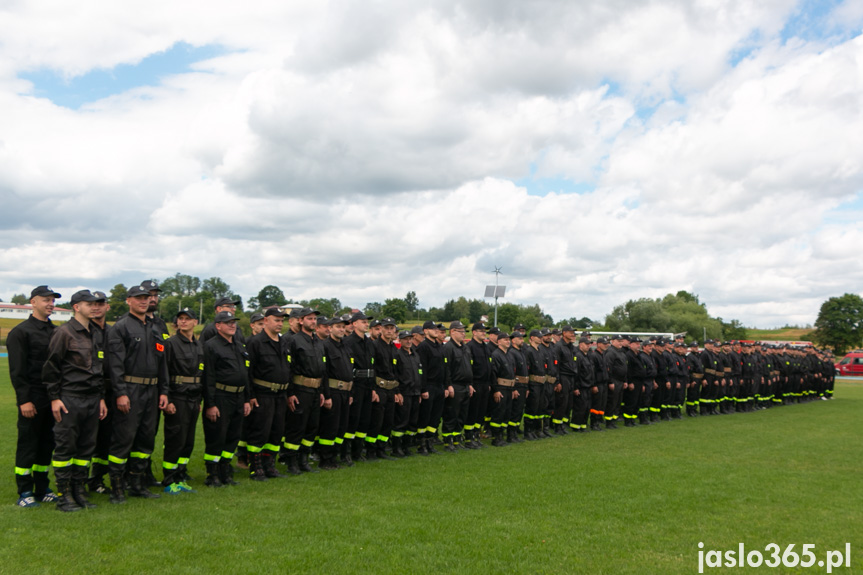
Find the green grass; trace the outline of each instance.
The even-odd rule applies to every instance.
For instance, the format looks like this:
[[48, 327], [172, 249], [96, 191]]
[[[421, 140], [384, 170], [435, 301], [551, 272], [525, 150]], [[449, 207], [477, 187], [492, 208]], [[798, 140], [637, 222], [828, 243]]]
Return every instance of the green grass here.
[[814, 329], [797, 328], [761, 329], [746, 328], [747, 339], [756, 340], [800, 341], [804, 341], [804, 337], [811, 335]]
[[[202, 488], [201, 435], [191, 472], [200, 493], [150, 501], [131, 500], [123, 506], [110, 506], [105, 496], [94, 496], [98, 510], [62, 515], [47, 505], [35, 510], [18, 510], [12, 472], [15, 436], [15, 407], [5, 359], [0, 361], [0, 423], [3, 427], [0, 467], [8, 472], [0, 486], [1, 572], [56, 573], [531, 573], [697, 573], [698, 542], [710, 549], [762, 548], [769, 543], [814, 543], [819, 554], [852, 543], [852, 571], [863, 571], [863, 543], [860, 416], [863, 411], [863, 384], [851, 382], [840, 383], [836, 400], [789, 406], [755, 413], [677, 421], [655, 426], [576, 436], [457, 454], [358, 465], [350, 469], [258, 483], [242, 479], [239, 487], [210, 490]], [[797, 572], [825, 572], [816, 568]]]

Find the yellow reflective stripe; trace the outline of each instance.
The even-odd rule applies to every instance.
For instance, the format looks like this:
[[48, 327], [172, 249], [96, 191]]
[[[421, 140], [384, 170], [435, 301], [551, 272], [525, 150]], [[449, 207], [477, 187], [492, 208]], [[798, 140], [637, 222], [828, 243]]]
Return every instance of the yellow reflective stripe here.
[[220, 458], [218, 455], [213, 455], [205, 453], [204, 455], [204, 459], [205, 461], [218, 462]]
[[351, 440], [356, 436], [352, 433], [345, 433], [344, 438], [346, 440]]
[[336, 442], [333, 440], [322, 439], [318, 442], [323, 446], [333, 446]]
[[425, 432], [430, 433], [436, 433], [437, 429], [436, 427], [427, 427], [426, 429], [425, 427]]
[[176, 463], [171, 463], [163, 461], [162, 465], [163, 469], [174, 470], [178, 468], [180, 464]]
[[238, 442], [238, 447], [247, 447], [247, 442], [243, 440], [239, 441]]
[[189, 462], [189, 458], [178, 458], [178, 464], [181, 465], [187, 465]]
[[367, 436], [365, 439], [366, 442], [370, 443], [374, 443], [378, 440], [376, 438], [370, 437]]
[[95, 457], [92, 458], [92, 463], [95, 464], [108, 465], [108, 460], [103, 459]]
[[285, 442], [284, 445], [288, 450], [297, 451], [301, 447], [297, 444], [293, 444]]
[[392, 434], [393, 437], [400, 437], [404, 436], [404, 433], [400, 431], [393, 431]]
[[122, 459], [112, 455], [109, 455], [109, 462], [112, 463], [122, 465], [126, 463], [128, 459]]
[[31, 474], [31, 469], [27, 468], [25, 468], [15, 467], [15, 474], [17, 475], [21, 475], [26, 476]]
[[501, 424], [493, 422], [490, 422], [490, 425], [495, 428], [500, 428], [505, 426], [505, 424]]
[[90, 462], [89, 460], [84, 460], [76, 459], [72, 458], [72, 464], [77, 466], [81, 466], [85, 467], [89, 466]]
[[383, 442], [387, 442], [389, 438], [388, 436], [380, 435], [377, 438], [378, 441]]
[[32, 470], [34, 472], [46, 472], [47, 474], [48, 469], [48, 465], [33, 465]]
[[279, 446], [275, 444], [267, 443], [268, 444], [264, 444], [263, 449], [266, 450], [276, 452], [280, 451], [279, 450]]
[[56, 468], [63, 468], [68, 467], [72, 465], [72, 461], [71, 460], [63, 461], [52, 460], [52, 466]]
[[149, 459], [150, 458], [150, 454], [142, 452], [131, 452], [130, 455], [131, 458], [145, 459]]
[[356, 438], [363, 439], [365, 438], [367, 434], [363, 432], [357, 432], [355, 435]]
[[97, 352], [97, 357], [100, 359], [104, 359], [104, 352], [100, 350], [100, 351]]
[[343, 438], [339, 437], [338, 436], [335, 440], [335, 442], [338, 446], [339, 445], [343, 444], [344, 440]]
[[232, 459], [234, 454], [233, 452], [229, 452], [223, 451], [221, 454], [221, 458], [230, 460], [231, 459]]
[[307, 447], [311, 447], [315, 444], [313, 443], [315, 442], [304, 439], [301, 442], [302, 446]]
[[250, 453], [260, 453], [263, 449], [264, 448], [251, 445], [247, 445], [247, 451]]

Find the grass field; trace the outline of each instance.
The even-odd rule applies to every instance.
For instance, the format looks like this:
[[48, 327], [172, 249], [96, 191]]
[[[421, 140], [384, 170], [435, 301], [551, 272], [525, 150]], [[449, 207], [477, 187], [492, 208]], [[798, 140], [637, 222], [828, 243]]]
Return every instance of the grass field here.
[[756, 329], [746, 328], [747, 335], [747, 339], [756, 340], [768, 340], [791, 341], [802, 341], [804, 337], [809, 335], [815, 330], [803, 328], [783, 328], [767, 330], [768, 329]]
[[[1, 572], [6, 573], [496, 573], [698, 573], [698, 542], [708, 549], [762, 549], [771, 541], [781, 545], [813, 543], [819, 560], [830, 550], [852, 546], [852, 568], [833, 570], [840, 573], [863, 572], [863, 502], [861, 416], [863, 412], [863, 382], [840, 382], [834, 401], [794, 405], [761, 412], [678, 421], [647, 427], [559, 438], [483, 450], [358, 465], [349, 469], [253, 484], [244, 478], [236, 488], [202, 489], [201, 440], [191, 470], [200, 493], [111, 506], [103, 495], [93, 497], [99, 509], [62, 515], [47, 504], [36, 510], [18, 510], [12, 468], [16, 432], [14, 400], [5, 359], [0, 361], [0, 468], [7, 471], [0, 485]], [[826, 568], [763, 569], [771, 573], [824, 573]]]

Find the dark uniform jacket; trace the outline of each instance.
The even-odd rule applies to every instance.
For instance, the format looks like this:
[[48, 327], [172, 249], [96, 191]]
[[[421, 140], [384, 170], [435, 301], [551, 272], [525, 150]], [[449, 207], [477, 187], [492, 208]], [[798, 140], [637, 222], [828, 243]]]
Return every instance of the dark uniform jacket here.
[[611, 345], [606, 351], [604, 355], [605, 360], [608, 367], [609, 375], [609, 379], [611, 383], [622, 383], [631, 381], [628, 377], [628, 357], [624, 349], [619, 349]]
[[529, 376], [536, 376], [542, 378], [546, 377], [546, 369], [545, 356], [542, 350], [542, 346], [540, 343], [537, 348], [535, 348], [528, 344], [527, 344], [522, 347], [527, 364]]
[[[285, 395], [291, 376], [291, 363], [285, 338], [280, 333], [277, 340], [271, 339], [267, 332], [263, 330], [248, 340], [245, 347], [250, 360], [251, 397], [271, 395]], [[282, 388], [275, 390], [267, 384], [275, 384]], [[255, 383], [257, 379], [260, 383]]]
[[515, 376], [515, 363], [510, 356], [509, 352], [505, 353], [502, 349], [496, 347], [492, 354], [492, 369], [494, 376], [494, 382], [492, 386], [492, 392], [498, 392], [505, 393], [513, 391], [512, 387], [503, 386], [498, 384], [498, 379], [514, 380]]
[[165, 345], [158, 327], [151, 322], [144, 323], [136, 317], [128, 313], [122, 316], [112, 327], [108, 334], [108, 357], [112, 388], [116, 397], [128, 395], [129, 386], [138, 385], [124, 381], [125, 376], [144, 378], [158, 378], [158, 393], [166, 396], [168, 392], [168, 373], [165, 352]]
[[443, 347], [444, 362], [446, 367], [446, 376], [445, 385], [451, 385], [472, 386], [474, 376], [473, 365], [473, 356], [467, 344], [457, 345], [454, 341], [450, 340]]
[[[517, 376], [524, 377], [529, 377], [529, 371], [526, 358], [523, 350], [529, 345], [523, 344], [520, 350], [512, 346], [509, 350], [508, 355], [512, 355], [512, 358], [515, 363], [515, 372]], [[522, 384], [526, 386], [526, 383]]]
[[50, 320], [42, 321], [32, 316], [16, 326], [8, 333], [6, 341], [11, 381], [16, 393], [16, 402], [18, 406], [45, 397], [47, 390], [42, 379], [42, 370], [48, 355], [48, 344], [56, 327]]
[[341, 340], [336, 340], [332, 337], [328, 337], [324, 342], [324, 348], [327, 360], [326, 365], [329, 390], [337, 389], [337, 386], [332, 382], [336, 381], [353, 382], [354, 359], [349, 348], [345, 342], [346, 337]]
[[[199, 338], [202, 343], [206, 343], [210, 339], [218, 335], [215, 325], [215, 323], [208, 323], [203, 329], [200, 334]], [[235, 339], [242, 345], [246, 345], [246, 340], [244, 335], [238, 327], [238, 328], [233, 337]]]
[[48, 355], [42, 371], [42, 378], [47, 388], [48, 395], [51, 400], [61, 399], [61, 394], [66, 395], [91, 396], [104, 397], [103, 372], [103, 362], [104, 356], [101, 330], [94, 330], [86, 328], [73, 317], [56, 330], [49, 344]]
[[401, 347], [398, 352], [399, 360], [398, 378], [400, 383], [399, 389], [403, 395], [412, 396], [420, 396], [422, 368], [419, 357], [412, 348], [409, 352], [406, 347]]
[[[329, 391], [327, 379], [326, 360], [326, 354], [322, 340], [315, 334], [310, 335], [301, 330], [290, 339], [288, 348], [291, 362], [291, 376], [303, 376], [309, 378], [322, 380], [320, 390], [325, 398], [329, 398]], [[292, 380], [288, 393], [294, 393], [299, 389], [313, 392], [312, 388], [296, 385]]]
[[590, 360], [578, 347], [574, 347], [574, 358], [577, 369], [577, 375], [576, 386], [578, 389], [585, 390], [597, 385], [593, 363]]
[[[383, 338], [379, 338], [373, 342], [375, 353], [374, 358], [375, 372], [375, 376], [385, 380], [398, 381], [397, 376], [398, 359], [397, 355], [398, 349], [393, 342], [387, 343]], [[395, 393], [400, 393], [398, 386], [392, 390]]]
[[374, 384], [374, 374], [368, 375], [369, 371], [374, 369], [374, 356], [375, 354], [374, 345], [371, 338], [352, 333], [344, 338], [344, 342], [354, 360], [354, 384], [370, 387]]
[[215, 398], [217, 393], [232, 393], [227, 391], [217, 390], [216, 384], [236, 388], [242, 388], [241, 393], [245, 404], [250, 399], [249, 380], [249, 363], [248, 354], [242, 344], [235, 340], [229, 341], [220, 335], [207, 341], [204, 346], [203, 396], [205, 409], [215, 405]]
[[427, 392], [430, 388], [436, 388], [443, 389], [446, 381], [445, 366], [443, 359], [443, 346], [439, 343], [426, 338], [415, 348], [423, 367], [423, 371], [421, 381], [421, 389], [423, 393]]
[[587, 355], [592, 364], [596, 385], [608, 385], [610, 378], [608, 366], [604, 354], [597, 349], [591, 349]]
[[203, 385], [202, 376], [204, 367], [203, 348], [199, 340], [193, 336], [191, 340], [177, 333], [165, 342], [167, 366], [170, 380], [168, 396], [170, 402], [175, 398], [184, 398], [200, 401]]
[[632, 384], [639, 386], [643, 386], [651, 384], [648, 380], [648, 370], [645, 361], [646, 356], [639, 351], [637, 353], [627, 347], [625, 351], [627, 359], [627, 369], [626, 382]]
[[542, 352], [545, 359], [546, 367], [546, 375], [551, 378], [557, 378], [559, 375], [558, 361], [555, 352], [555, 345], [548, 344], [550, 345], [541, 344], [539, 349]]
[[562, 338], [552, 347], [553, 353], [554, 363], [557, 368], [557, 372], [560, 376], [570, 378], [570, 381], [574, 381], [578, 374], [578, 368], [574, 345], [565, 342]]

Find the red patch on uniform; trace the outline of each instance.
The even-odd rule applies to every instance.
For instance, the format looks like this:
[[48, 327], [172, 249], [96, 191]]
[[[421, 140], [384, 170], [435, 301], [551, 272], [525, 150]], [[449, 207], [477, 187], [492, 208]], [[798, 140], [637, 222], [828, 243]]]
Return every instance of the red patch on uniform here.
[[162, 352], [165, 350], [164, 345], [160, 343], [156, 343], [156, 347], [157, 351]]

